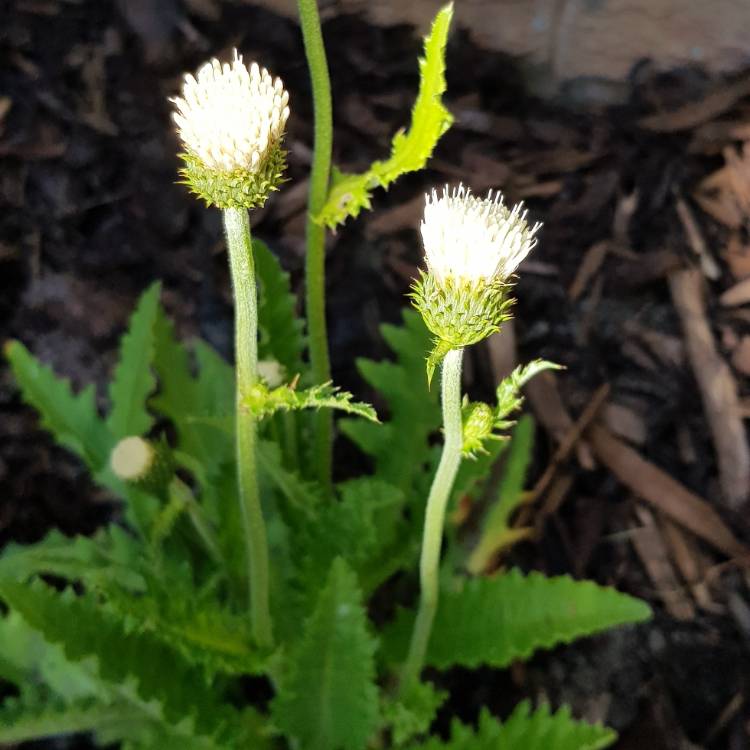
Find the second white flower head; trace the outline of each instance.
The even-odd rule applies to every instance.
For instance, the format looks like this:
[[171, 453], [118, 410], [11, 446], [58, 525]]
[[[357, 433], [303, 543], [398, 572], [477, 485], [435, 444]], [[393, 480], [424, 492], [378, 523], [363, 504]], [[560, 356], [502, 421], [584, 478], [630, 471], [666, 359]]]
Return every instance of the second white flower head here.
[[178, 133], [186, 149], [201, 161], [206, 168], [228, 173], [239, 169], [255, 172], [262, 168], [267, 155], [280, 141], [289, 115], [289, 96], [280, 78], [273, 78], [268, 71], [254, 63], [247, 68], [235, 49], [233, 62], [221, 64], [216, 58], [201, 67], [195, 76], [189, 74], [185, 76], [181, 97], [172, 98], [177, 110], [173, 116], [178, 128]]
[[463, 282], [474, 283], [508, 279], [536, 243], [535, 235], [542, 224], [528, 225], [523, 205], [519, 204], [510, 209], [504, 205], [502, 194], [489, 192], [486, 198], [480, 198], [471, 194], [470, 190], [461, 185], [451, 191], [447, 185], [440, 196], [434, 189], [427, 197], [421, 229], [428, 269], [440, 284], [449, 279]]

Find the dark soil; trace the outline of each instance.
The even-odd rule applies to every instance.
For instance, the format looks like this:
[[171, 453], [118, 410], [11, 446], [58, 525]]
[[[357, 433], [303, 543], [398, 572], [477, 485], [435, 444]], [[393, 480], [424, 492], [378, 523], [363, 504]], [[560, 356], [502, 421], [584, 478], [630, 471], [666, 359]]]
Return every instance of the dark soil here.
[[[312, 134], [309, 88], [299, 32], [292, 22], [252, 7], [206, 2], [102, 2], [98, 0], [19, 0], [0, 4], [0, 102], [8, 96], [11, 107], [0, 123], [0, 339], [17, 337], [79, 387], [93, 380], [103, 392], [120, 334], [139, 293], [155, 278], [164, 283], [164, 299], [184, 335], [200, 335], [229, 356], [231, 311], [219, 216], [193, 200], [176, 182], [177, 148], [166, 98], [177, 91], [181, 75], [214, 54], [225, 58], [235, 46], [282, 77], [291, 94], [289, 185], [254, 218], [255, 231], [273, 246], [302, 292], [304, 194], [290, 192], [308, 172]], [[559, 380], [564, 402], [576, 416], [600, 384], [611, 384], [611, 400], [635, 406], [646, 428], [639, 451], [688, 487], [719, 506], [715, 455], [691, 370], [632, 356], [632, 323], [679, 340], [681, 333], [664, 275], [690, 257], [674, 207], [676, 194], [689, 194], [697, 181], [722, 164], [720, 149], [690, 149], [694, 133], [656, 134], [638, 126], [642, 114], [702, 96], [709, 84], [697, 70], [656, 78], [641, 70], [632, 82], [630, 101], [614, 109], [569, 109], [527, 96], [514, 61], [476, 49], [461, 31], [453, 33], [448, 53], [449, 105], [460, 117], [439, 146], [432, 169], [403, 179], [375, 200], [375, 210], [330, 236], [328, 312], [335, 381], [368, 399], [353, 364], [356, 356], [386, 356], [376, 325], [398, 319], [411, 276], [420, 261], [416, 208], [406, 219], [396, 211], [388, 224], [375, 221], [436, 184], [460, 180], [503, 188], [511, 200], [525, 197], [532, 216], [545, 222], [540, 244], [519, 283], [516, 329], [520, 362], [540, 355], [567, 366]], [[517, 548], [516, 561], [554, 573], [567, 572], [609, 583], [651, 601], [657, 612], [654, 622], [543, 655], [511, 671], [452, 672], [436, 677], [451, 693], [450, 711], [471, 720], [483, 704], [502, 714], [524, 696], [571, 703], [577, 715], [605, 720], [623, 733], [618, 748], [688, 748], [687, 740], [707, 750], [750, 748], [747, 701], [726, 712], [747, 694], [750, 657], [748, 625], [738, 613], [748, 606], [747, 583], [736, 570], [718, 578], [714, 593], [718, 608], [681, 623], [664, 610], [626, 535], [634, 524], [632, 495], [605, 468], [583, 469], [573, 461], [570, 495], [536, 544]], [[409, 28], [376, 29], [355, 18], [338, 18], [325, 25], [335, 97], [335, 162], [353, 171], [386, 154], [391, 133], [408, 122], [421, 42]], [[20, 403], [6, 367], [0, 378], [0, 543], [37, 541], [52, 526], [67, 533], [90, 532], [117, 510], [92, 484], [80, 464], [39, 431], [34, 413]], [[610, 254], [595, 279], [575, 302], [567, 292], [590, 246], [618, 233], [628, 252]], [[472, 352], [470, 389], [486, 394], [494, 385], [485, 349]], [[544, 469], [554, 445], [540, 429], [532, 483]], [[723, 229], [701, 214], [701, 224], [711, 245], [723, 247]], [[678, 430], [688, 433], [696, 459], [687, 464], [678, 446]], [[750, 538], [746, 520], [722, 512], [741, 540]], [[614, 229], [628, 195], [638, 195], [635, 213]], [[342, 440], [340, 466], [358, 460]], [[716, 330], [727, 322], [710, 299]], [[723, 273], [712, 295], [728, 285], [728, 270]]]

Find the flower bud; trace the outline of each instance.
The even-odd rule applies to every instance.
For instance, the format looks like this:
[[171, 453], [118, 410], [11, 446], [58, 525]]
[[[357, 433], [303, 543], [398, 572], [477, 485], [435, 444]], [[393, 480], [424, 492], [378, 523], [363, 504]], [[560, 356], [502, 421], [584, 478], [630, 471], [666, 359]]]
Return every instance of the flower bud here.
[[463, 419], [463, 439], [462, 452], [464, 456], [475, 458], [479, 453], [486, 453], [484, 446], [484, 441], [493, 438], [492, 434], [495, 423], [495, 415], [493, 410], [488, 404], [481, 402], [473, 402], [464, 408]]
[[222, 208], [249, 208], [263, 204], [271, 191], [278, 189], [285, 165], [285, 156], [281, 143], [289, 113], [289, 97], [280, 78], [272, 78], [267, 70], [253, 63], [247, 68], [235, 49], [233, 62], [221, 64], [216, 58], [204, 64], [195, 75], [185, 75], [181, 96], [170, 99], [177, 108], [173, 115], [185, 151], [181, 155], [186, 166], [180, 172], [192, 190], [209, 204]]
[[110, 456], [110, 466], [114, 474], [122, 481], [156, 496], [163, 496], [174, 476], [175, 466], [169, 446], [163, 441], [155, 443], [138, 436], [131, 436], [118, 441]]

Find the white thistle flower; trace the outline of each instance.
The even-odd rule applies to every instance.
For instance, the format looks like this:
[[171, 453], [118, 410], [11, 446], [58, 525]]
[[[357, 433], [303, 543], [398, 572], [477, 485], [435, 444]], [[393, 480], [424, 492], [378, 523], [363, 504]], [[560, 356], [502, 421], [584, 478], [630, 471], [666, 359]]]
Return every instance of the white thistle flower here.
[[461, 185], [451, 191], [446, 185], [441, 196], [434, 190], [427, 195], [421, 230], [428, 269], [440, 284], [450, 280], [469, 283], [503, 281], [511, 276], [536, 243], [535, 235], [541, 226], [538, 222], [530, 227], [526, 220], [526, 213], [521, 202], [511, 209], [504, 205], [502, 193], [490, 191], [485, 199], [474, 196], [469, 189]]
[[222, 64], [215, 58], [201, 67], [195, 76], [189, 74], [185, 76], [181, 97], [171, 99], [177, 110], [173, 116], [186, 151], [201, 161], [206, 169], [227, 173], [242, 169], [253, 174], [263, 169], [269, 155], [281, 140], [289, 114], [289, 96], [280, 78], [273, 78], [266, 69], [252, 63], [248, 69], [235, 49], [233, 62]]

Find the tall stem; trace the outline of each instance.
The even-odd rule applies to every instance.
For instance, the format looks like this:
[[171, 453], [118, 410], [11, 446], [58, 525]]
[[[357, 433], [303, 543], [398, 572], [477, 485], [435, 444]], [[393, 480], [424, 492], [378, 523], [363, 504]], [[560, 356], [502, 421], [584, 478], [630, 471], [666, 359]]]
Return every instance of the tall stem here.
[[463, 438], [462, 433], [461, 398], [461, 372], [463, 349], [449, 351], [442, 364], [441, 394], [444, 432], [444, 445], [440, 462], [432, 483], [426, 508], [420, 564], [420, 578], [421, 590], [420, 603], [409, 651], [402, 675], [401, 692], [408, 690], [418, 678], [422, 668], [438, 603], [439, 587], [439, 567], [446, 508], [460, 463]]
[[243, 406], [244, 398], [257, 381], [257, 293], [248, 210], [231, 208], [223, 211], [225, 234], [228, 247], [235, 306], [236, 415], [236, 455], [239, 497], [246, 543], [251, 621], [254, 638], [260, 646], [269, 647], [273, 644], [269, 604], [269, 569], [267, 535], [261, 507], [257, 479], [256, 446], [257, 427], [254, 415]]
[[[332, 142], [332, 112], [330, 80], [316, 0], [297, 0], [306, 56], [311, 79], [314, 110], [314, 145], [310, 183], [306, 229], [306, 260], [305, 271], [306, 293], [306, 311], [312, 373], [315, 383], [330, 381], [330, 368], [325, 311], [325, 228], [312, 220], [322, 209], [328, 194], [331, 164]], [[330, 410], [322, 409], [315, 412], [314, 461], [319, 479], [326, 485], [331, 483], [332, 415]]]

